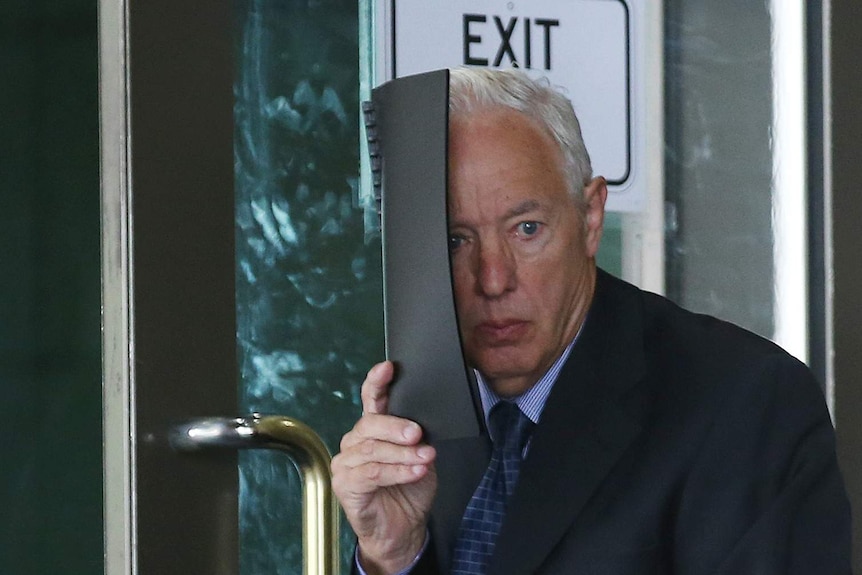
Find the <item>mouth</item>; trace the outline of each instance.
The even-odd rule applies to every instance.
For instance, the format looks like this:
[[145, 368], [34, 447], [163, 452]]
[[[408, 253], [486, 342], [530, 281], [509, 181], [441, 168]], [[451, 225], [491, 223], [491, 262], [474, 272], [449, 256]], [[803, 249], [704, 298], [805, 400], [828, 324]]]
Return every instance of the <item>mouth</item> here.
[[512, 319], [503, 320], [485, 321], [477, 324], [474, 330], [479, 339], [487, 345], [497, 346], [515, 343], [525, 335], [529, 327], [529, 322], [524, 320]]

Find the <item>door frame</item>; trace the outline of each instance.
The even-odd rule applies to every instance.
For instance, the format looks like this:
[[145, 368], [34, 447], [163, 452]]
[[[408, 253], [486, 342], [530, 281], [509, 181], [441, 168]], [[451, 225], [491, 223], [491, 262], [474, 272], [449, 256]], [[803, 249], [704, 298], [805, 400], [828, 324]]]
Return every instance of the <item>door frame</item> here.
[[167, 444], [171, 426], [190, 417], [234, 415], [237, 407], [234, 272], [233, 87], [232, 10], [231, 2], [149, 0], [137, 3], [100, 1], [100, 37], [102, 134], [103, 372], [104, 397], [106, 574], [211, 572], [235, 574], [238, 568], [237, 505], [237, 456], [178, 457]]

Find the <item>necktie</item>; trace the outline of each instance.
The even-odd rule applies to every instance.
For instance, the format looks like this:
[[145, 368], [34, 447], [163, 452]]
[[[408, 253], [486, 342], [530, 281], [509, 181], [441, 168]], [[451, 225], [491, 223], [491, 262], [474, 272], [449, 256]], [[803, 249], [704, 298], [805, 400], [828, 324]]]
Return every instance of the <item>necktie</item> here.
[[488, 559], [493, 551], [497, 535], [505, 513], [507, 500], [514, 490], [518, 476], [522, 453], [533, 424], [513, 402], [501, 401], [493, 407], [489, 416], [489, 425], [493, 434], [494, 444], [489, 465], [470, 501], [463, 516], [455, 549], [452, 570], [453, 575], [484, 575]]

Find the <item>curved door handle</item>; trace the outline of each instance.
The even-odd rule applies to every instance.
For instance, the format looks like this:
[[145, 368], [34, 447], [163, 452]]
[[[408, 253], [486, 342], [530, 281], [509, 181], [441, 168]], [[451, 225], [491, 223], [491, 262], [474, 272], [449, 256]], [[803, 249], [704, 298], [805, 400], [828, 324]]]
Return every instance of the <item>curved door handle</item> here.
[[339, 508], [331, 488], [330, 453], [320, 437], [308, 426], [299, 421], [283, 416], [264, 416], [255, 414], [246, 417], [230, 418], [207, 418], [194, 420], [177, 426], [171, 431], [170, 442], [175, 451], [190, 452], [214, 449], [274, 449], [286, 452], [298, 467], [302, 480], [303, 502], [303, 550], [305, 575], [337, 575], [339, 570], [338, 534]]

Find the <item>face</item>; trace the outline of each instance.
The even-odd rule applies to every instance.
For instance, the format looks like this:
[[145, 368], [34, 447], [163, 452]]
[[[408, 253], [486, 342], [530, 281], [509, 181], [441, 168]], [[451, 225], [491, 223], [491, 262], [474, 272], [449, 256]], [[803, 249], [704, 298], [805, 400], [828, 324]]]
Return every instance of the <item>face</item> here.
[[595, 256], [601, 235], [607, 189], [604, 180], [597, 177], [585, 189], [586, 211], [583, 217], [569, 194], [562, 168], [563, 158], [552, 137], [529, 118], [511, 109], [497, 108], [450, 120], [449, 153], [449, 218], [454, 290], [462, 339], [468, 361], [481, 372], [498, 395], [512, 396], [521, 394], [535, 384], [575, 336], [590, 304], [595, 284]]

